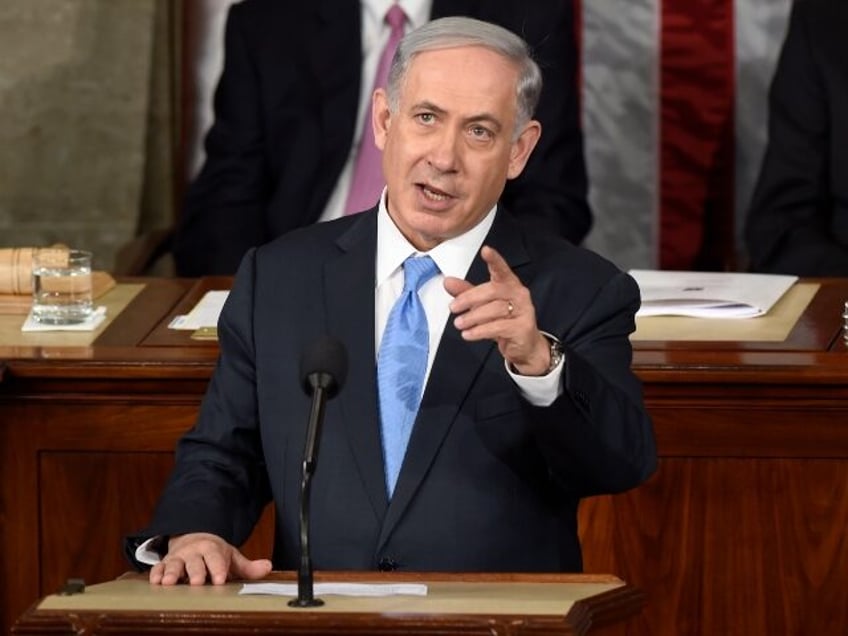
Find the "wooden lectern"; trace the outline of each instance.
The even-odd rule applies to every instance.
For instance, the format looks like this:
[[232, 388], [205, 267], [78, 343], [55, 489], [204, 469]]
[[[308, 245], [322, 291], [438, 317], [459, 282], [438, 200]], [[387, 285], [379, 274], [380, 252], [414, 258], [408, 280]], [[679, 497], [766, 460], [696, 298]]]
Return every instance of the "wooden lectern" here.
[[[324, 607], [293, 610], [282, 596], [239, 595], [243, 584], [236, 582], [220, 586], [150, 586], [145, 575], [127, 574], [112, 582], [90, 586], [80, 593], [48, 595], [25, 613], [12, 628], [13, 635], [59, 634], [162, 635], [192, 633], [212, 635], [284, 633], [289, 634], [329, 635], [422, 634], [553, 635], [612, 634], [626, 619], [637, 614], [644, 605], [644, 594], [611, 575], [511, 574], [426, 574], [365, 572], [347, 573], [318, 573], [316, 582], [345, 581], [364, 583], [426, 583], [426, 596], [399, 595], [378, 597], [323, 596]], [[265, 581], [295, 581], [293, 573], [272, 573]]]
[[[646, 403], [654, 421], [660, 459], [658, 472], [644, 485], [627, 493], [584, 499], [579, 512], [585, 572], [614, 572], [646, 593], [652, 602], [626, 626], [629, 634], [651, 636], [691, 634], [841, 634], [848, 621], [848, 356], [842, 312], [848, 297], [848, 278], [805, 280], [764, 320], [699, 322], [695, 319], [652, 319], [635, 333], [633, 366], [643, 383]], [[175, 442], [193, 424], [217, 357], [216, 342], [191, 339], [191, 332], [169, 330], [171, 320], [190, 311], [207, 290], [229, 288], [230, 279], [124, 279], [101, 300], [110, 308], [99, 332], [21, 333], [22, 315], [0, 316], [0, 427], [0, 634], [5, 634], [33, 602], [58, 588], [70, 576], [91, 582], [112, 580], [127, 568], [121, 537], [146, 526], [172, 466]], [[243, 550], [253, 558], [271, 555], [273, 520], [270, 508]]]

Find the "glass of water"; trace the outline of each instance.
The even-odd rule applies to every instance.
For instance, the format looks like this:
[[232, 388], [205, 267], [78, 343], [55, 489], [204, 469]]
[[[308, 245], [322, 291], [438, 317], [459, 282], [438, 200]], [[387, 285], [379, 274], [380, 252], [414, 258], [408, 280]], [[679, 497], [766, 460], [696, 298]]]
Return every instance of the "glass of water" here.
[[32, 316], [38, 323], [56, 325], [79, 324], [89, 319], [93, 312], [92, 287], [92, 252], [72, 249], [68, 250], [48, 248], [35, 250], [33, 254], [33, 293]]

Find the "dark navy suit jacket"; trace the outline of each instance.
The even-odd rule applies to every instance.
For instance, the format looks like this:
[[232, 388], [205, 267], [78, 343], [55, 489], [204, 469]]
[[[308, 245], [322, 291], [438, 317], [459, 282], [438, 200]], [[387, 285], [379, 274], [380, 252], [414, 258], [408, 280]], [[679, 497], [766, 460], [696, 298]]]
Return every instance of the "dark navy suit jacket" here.
[[769, 140], [747, 222], [745, 236], [752, 268], [757, 271], [812, 276], [848, 276], [848, 43], [848, 4], [842, 0], [797, 0], [793, 6], [788, 32], [771, 86], [769, 120]]
[[[376, 212], [371, 212], [297, 230], [245, 255], [219, 322], [221, 356], [195, 427], [178, 445], [177, 465], [149, 528], [128, 542], [129, 553], [143, 537], [198, 531], [214, 532], [237, 546], [247, 539], [264, 506], [273, 498], [276, 505], [275, 568], [298, 568], [298, 517], [302, 459], [310, 400], [302, 389], [298, 366], [303, 348], [324, 333], [335, 335], [346, 345], [349, 357], [348, 377], [342, 392], [327, 405], [312, 491], [311, 547], [314, 566], [320, 569], [370, 569], [385, 565], [419, 571], [580, 571], [582, 563], [575, 518], [580, 497], [626, 490], [644, 481], [655, 470], [656, 454], [651, 423], [643, 405], [640, 383], [631, 370], [630, 334], [640, 299], [635, 281], [601, 258], [558, 237], [530, 232], [500, 209], [485, 242], [498, 250], [532, 293], [540, 328], [560, 337], [566, 350], [563, 393], [549, 408], [533, 407], [520, 396], [493, 341], [465, 342], [449, 320], [435, 358], [393, 498], [387, 500], [378, 414], [374, 330]], [[475, 284], [489, 280], [485, 263], [477, 256], [466, 278]]]

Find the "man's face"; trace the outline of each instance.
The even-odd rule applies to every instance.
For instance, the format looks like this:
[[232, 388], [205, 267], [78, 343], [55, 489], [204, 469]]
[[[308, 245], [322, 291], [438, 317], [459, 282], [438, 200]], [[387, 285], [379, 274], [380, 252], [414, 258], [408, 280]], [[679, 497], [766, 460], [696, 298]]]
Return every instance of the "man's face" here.
[[469, 230], [483, 218], [500, 197], [507, 179], [515, 178], [521, 173], [540, 135], [541, 127], [537, 121], [528, 122], [518, 137], [514, 137], [517, 113], [516, 90], [518, 70], [512, 62], [490, 50], [476, 45], [422, 52], [412, 59], [405, 81], [401, 87], [397, 112], [391, 114], [385, 91], [377, 91], [372, 104], [376, 146], [383, 151], [382, 166], [388, 189], [388, 210], [395, 223], [410, 242], [423, 251]]

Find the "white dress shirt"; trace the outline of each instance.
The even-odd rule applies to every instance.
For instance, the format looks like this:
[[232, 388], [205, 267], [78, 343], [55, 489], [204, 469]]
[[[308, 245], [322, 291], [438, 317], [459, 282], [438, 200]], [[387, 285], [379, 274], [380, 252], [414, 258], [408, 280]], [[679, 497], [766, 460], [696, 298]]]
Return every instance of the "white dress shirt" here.
[[[428, 361], [425, 376], [425, 386], [447, 321], [450, 316], [449, 305], [452, 298], [444, 288], [443, 282], [446, 275], [464, 279], [474, 259], [480, 250], [494, 220], [495, 207], [475, 226], [460, 236], [444, 241], [426, 253], [434, 260], [440, 271], [420, 288], [419, 295], [427, 317], [429, 332], [429, 346]], [[402, 292], [404, 282], [402, 264], [409, 256], [426, 254], [417, 250], [401, 233], [389, 215], [386, 206], [386, 190], [384, 189], [378, 210], [375, 294], [375, 359], [380, 346], [382, 336], [390, 311]], [[537, 406], [548, 406], [562, 393], [560, 379], [564, 366], [562, 362], [548, 374], [543, 376], [524, 376], [513, 372], [505, 361], [506, 369], [526, 400]]]

